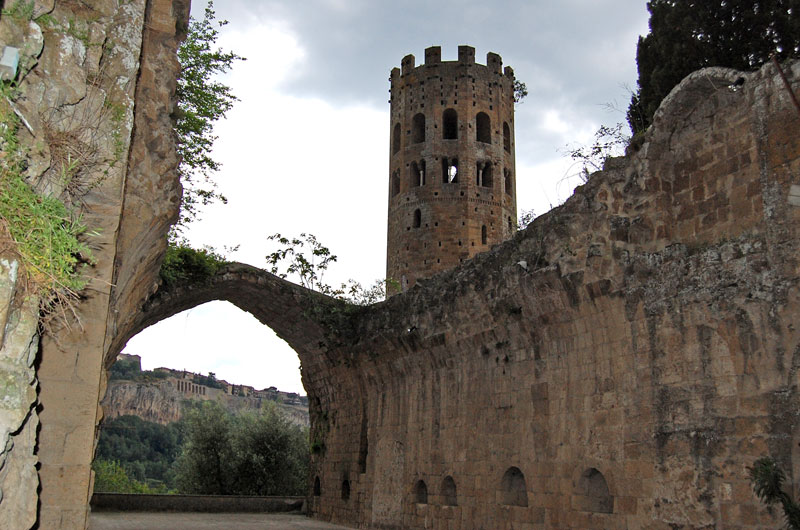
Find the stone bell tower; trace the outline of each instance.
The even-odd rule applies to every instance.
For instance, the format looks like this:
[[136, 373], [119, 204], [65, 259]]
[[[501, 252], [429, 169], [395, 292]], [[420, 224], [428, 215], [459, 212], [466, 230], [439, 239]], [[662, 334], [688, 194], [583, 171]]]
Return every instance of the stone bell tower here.
[[442, 61], [440, 46], [425, 49], [425, 64], [416, 67], [414, 55], [404, 57], [400, 67], [391, 71], [391, 120], [387, 268], [387, 278], [398, 281], [403, 291], [413, 286], [417, 280], [451, 268], [511, 236], [516, 227], [516, 205], [514, 139], [514, 74], [510, 66], [503, 69], [501, 56], [488, 52], [485, 65], [475, 64], [475, 48], [468, 46], [458, 46], [458, 61]]

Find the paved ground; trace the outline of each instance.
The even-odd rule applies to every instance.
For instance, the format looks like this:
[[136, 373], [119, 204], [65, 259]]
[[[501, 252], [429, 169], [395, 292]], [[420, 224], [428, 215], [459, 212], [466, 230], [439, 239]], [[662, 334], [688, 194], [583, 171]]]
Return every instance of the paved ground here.
[[154, 513], [132, 512], [93, 512], [90, 517], [90, 530], [220, 530], [224, 529], [247, 530], [346, 530], [348, 528], [314, 520], [302, 515], [288, 514], [219, 513]]

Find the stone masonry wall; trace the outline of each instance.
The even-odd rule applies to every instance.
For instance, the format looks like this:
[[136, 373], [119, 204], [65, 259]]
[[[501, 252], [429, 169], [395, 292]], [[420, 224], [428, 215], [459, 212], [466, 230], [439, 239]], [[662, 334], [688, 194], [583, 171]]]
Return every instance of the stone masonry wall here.
[[[779, 511], [767, 509], [753, 496], [745, 468], [760, 456], [773, 455], [788, 473], [791, 495], [800, 492], [800, 430], [797, 368], [800, 364], [799, 208], [791, 204], [792, 187], [800, 184], [800, 117], [772, 64], [750, 75], [716, 68], [693, 73], [664, 101], [640, 149], [626, 158], [611, 160], [567, 201], [500, 246], [362, 314], [351, 340], [329, 346], [326, 368], [306, 381], [312, 412], [312, 438], [321, 441], [313, 458], [310, 509], [317, 517], [367, 528], [503, 529], [508, 528], [765, 528], [779, 525]], [[784, 66], [796, 92], [800, 86], [800, 62]], [[741, 89], [730, 88], [739, 77], [745, 78]]]

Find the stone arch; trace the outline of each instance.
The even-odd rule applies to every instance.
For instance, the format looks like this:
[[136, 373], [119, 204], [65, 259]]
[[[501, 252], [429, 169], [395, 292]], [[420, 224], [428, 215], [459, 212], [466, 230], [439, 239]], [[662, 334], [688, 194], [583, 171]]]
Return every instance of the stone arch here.
[[428, 504], [428, 494], [427, 487], [424, 481], [420, 479], [415, 483], [413, 492], [414, 498], [415, 503], [420, 504]]
[[505, 473], [502, 478], [500, 486], [500, 499], [502, 504], [507, 505], [528, 507], [527, 486], [523, 472], [518, 468], [512, 465]]
[[491, 121], [489, 115], [483, 112], [479, 112], [476, 116], [476, 141], [484, 143], [491, 143]]
[[412, 144], [421, 143], [425, 141], [425, 117], [423, 113], [418, 113], [413, 116], [412, 121]]
[[577, 481], [575, 487], [572, 505], [574, 509], [581, 511], [599, 513], [613, 513], [614, 500], [609, 490], [607, 482], [604, 475], [600, 471], [592, 467], [583, 471]]
[[441, 504], [447, 506], [457, 506], [457, 488], [454, 479], [449, 475], [442, 480], [441, 489]]
[[396, 123], [393, 129], [392, 138], [392, 155], [396, 154], [400, 151], [401, 147], [401, 127], [399, 123]]
[[443, 126], [442, 135], [445, 140], [458, 139], [458, 119], [457, 110], [450, 108], [443, 111], [442, 120]]

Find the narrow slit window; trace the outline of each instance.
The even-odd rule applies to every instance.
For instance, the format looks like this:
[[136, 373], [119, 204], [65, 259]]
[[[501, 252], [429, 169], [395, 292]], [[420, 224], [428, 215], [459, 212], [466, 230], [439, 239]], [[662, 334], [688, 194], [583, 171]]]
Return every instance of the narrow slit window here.
[[417, 208], [414, 212], [413, 217], [413, 227], [416, 228], [420, 228], [421, 224], [421, 210]]
[[457, 112], [453, 109], [446, 109], [443, 113], [443, 139], [448, 140], [453, 139], [457, 139], [458, 135], [458, 119]]
[[503, 141], [504, 149], [507, 153], [511, 151], [511, 135], [510, 128], [507, 122], [503, 122]]
[[487, 242], [487, 229], [486, 225], [482, 225], [481, 232], [481, 244], [486, 246]]
[[412, 122], [412, 143], [421, 143], [425, 141], [425, 117], [422, 113], [418, 113], [413, 117]]
[[489, 116], [483, 112], [479, 112], [476, 117], [476, 141], [484, 143], [491, 143], [491, 122]]

